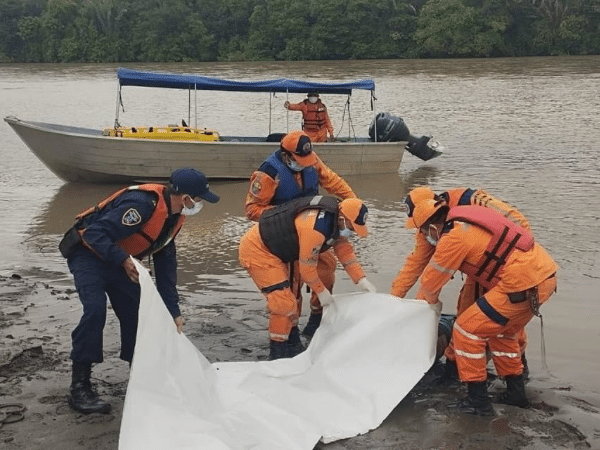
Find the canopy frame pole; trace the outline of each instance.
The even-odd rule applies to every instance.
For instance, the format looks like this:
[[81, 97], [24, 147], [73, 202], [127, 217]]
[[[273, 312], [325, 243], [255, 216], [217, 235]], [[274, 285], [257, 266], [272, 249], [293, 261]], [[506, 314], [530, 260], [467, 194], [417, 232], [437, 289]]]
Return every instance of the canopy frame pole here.
[[118, 83], [117, 91], [116, 106], [116, 110], [114, 126], [115, 130], [119, 127], [119, 121], [118, 123], [119, 113], [119, 107], [122, 102], [121, 99], [121, 85], [119, 80]]
[[194, 83], [194, 90], [195, 96], [194, 100], [195, 106], [195, 122], [194, 126], [197, 134], [198, 130], [198, 119], [197, 100], [197, 85], [198, 84]]
[[276, 95], [273, 93], [275, 92], [269, 92], [269, 121], [268, 134], [269, 136], [272, 132], [272, 96]]
[[[188, 127], [191, 122], [191, 85], [188, 89], [188, 122], [187, 120], [188, 125]], [[194, 85], [195, 87], [195, 84]]]
[[375, 106], [376, 98], [374, 94], [374, 90], [375, 89], [371, 90], [371, 102], [373, 115], [374, 131], [374, 141], [377, 142], [377, 123], [375, 119], [376, 117], [376, 110]]
[[[290, 109], [286, 108], [286, 133], [289, 133], [289, 110]], [[286, 89], [286, 100], [289, 104], [289, 91], [290, 90]]]

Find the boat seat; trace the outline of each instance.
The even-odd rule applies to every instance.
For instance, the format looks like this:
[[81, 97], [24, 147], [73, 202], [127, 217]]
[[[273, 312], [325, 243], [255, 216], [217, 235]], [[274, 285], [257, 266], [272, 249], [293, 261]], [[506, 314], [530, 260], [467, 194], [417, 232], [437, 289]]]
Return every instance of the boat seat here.
[[268, 135], [266, 139], [266, 142], [280, 142], [282, 138], [287, 134], [285, 133], [272, 133]]

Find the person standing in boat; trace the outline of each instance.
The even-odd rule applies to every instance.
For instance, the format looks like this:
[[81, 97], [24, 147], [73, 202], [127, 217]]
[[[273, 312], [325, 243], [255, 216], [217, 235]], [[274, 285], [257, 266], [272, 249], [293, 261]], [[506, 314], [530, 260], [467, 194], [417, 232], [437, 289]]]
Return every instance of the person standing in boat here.
[[308, 93], [307, 98], [301, 102], [297, 103], [284, 102], [284, 107], [289, 110], [296, 111], [302, 111], [303, 118], [302, 121], [302, 128], [310, 138], [312, 142], [321, 142], [334, 141], [334, 130], [326, 107], [321, 101], [317, 92], [313, 91]]
[[407, 220], [406, 227], [416, 229], [434, 244], [434, 252], [422, 275], [416, 298], [427, 301], [433, 309], [439, 312], [443, 307], [438, 297], [444, 285], [459, 271], [471, 277], [483, 286], [485, 293], [459, 315], [453, 327], [453, 339], [459, 378], [468, 386], [468, 396], [453, 406], [460, 412], [490, 417], [495, 414], [487, 389], [486, 351], [488, 347], [498, 375], [505, 378], [507, 389], [494, 400], [500, 403], [526, 408], [530, 405], [525, 392], [521, 354], [518, 339], [527, 323], [536, 315], [540, 316], [539, 307], [547, 301], [556, 290], [558, 265], [540, 244], [535, 242], [532, 233], [493, 209], [475, 205], [450, 207], [444, 201], [429, 199], [416, 203], [411, 219]]
[[[346, 181], [325, 165], [313, 150], [310, 139], [306, 133], [296, 129], [282, 138], [280, 148], [270, 155], [252, 175], [249, 190], [246, 196], [244, 210], [246, 217], [253, 221], [258, 221], [263, 213], [277, 205], [283, 204], [297, 198], [317, 195], [321, 186], [330, 194], [345, 199], [357, 197]], [[319, 253], [317, 271], [328, 292], [332, 292], [335, 280], [336, 259], [331, 250]], [[311, 311], [308, 322], [302, 333], [306, 337], [312, 337], [320, 323], [322, 315], [322, 306], [317, 295], [313, 290], [310, 300]], [[296, 276], [291, 289], [301, 298], [300, 286]]]
[[366, 224], [368, 209], [358, 198], [349, 198], [340, 202], [338, 198], [315, 195], [294, 200], [270, 209], [262, 214], [259, 221], [241, 239], [239, 249], [240, 264], [247, 270], [258, 288], [266, 298], [269, 317], [270, 360], [293, 357], [305, 350], [297, 327], [300, 313], [300, 303], [297, 296], [292, 290], [290, 271], [297, 266], [300, 280], [308, 285], [319, 298], [321, 307], [331, 303], [333, 296], [318, 274], [318, 256], [331, 248], [354, 283], [365, 292], [375, 292], [375, 288], [367, 279], [348, 238], [353, 232], [364, 238], [368, 233]]
[[[429, 200], [441, 201], [449, 207], [476, 205], [492, 209], [499, 212], [511, 221], [527, 230], [531, 231], [528, 219], [514, 207], [481, 189], [459, 188], [450, 189], [438, 195], [430, 188], [426, 186], [420, 186], [411, 190], [404, 200], [407, 216], [406, 226], [411, 223], [415, 206], [422, 201]], [[407, 257], [404, 264], [393, 280], [390, 293], [395, 296], [403, 298], [415, 284], [430, 261], [435, 251], [435, 245], [421, 233], [415, 233], [415, 246], [412, 251]], [[485, 293], [485, 288], [472, 277], [467, 276], [461, 289], [457, 303], [456, 314], [460, 315], [480, 297]], [[458, 380], [456, 357], [452, 340], [444, 351], [446, 358], [443, 375], [441, 381], [450, 382]], [[518, 337], [524, 369], [524, 378], [528, 379], [529, 371], [525, 353], [527, 338], [524, 328], [522, 332]]]
[[147, 184], [121, 189], [76, 217], [77, 222], [65, 235], [59, 246], [61, 253], [67, 260], [83, 309], [82, 319], [72, 333], [72, 380], [68, 400], [71, 408], [83, 413], [109, 413], [111, 405], [99, 397], [92, 389], [90, 380], [92, 364], [103, 362], [103, 330], [106, 320], [107, 296], [120, 323], [121, 337], [120, 358], [131, 363], [135, 345], [140, 297], [139, 275], [132, 258], [153, 257], [157, 288], [180, 333], [185, 323], [178, 306], [179, 298], [176, 286], [176, 251], [174, 240], [188, 215], [196, 214], [202, 207], [204, 200], [215, 204], [220, 198], [210, 190], [205, 175], [191, 167], [173, 171], [169, 184]]

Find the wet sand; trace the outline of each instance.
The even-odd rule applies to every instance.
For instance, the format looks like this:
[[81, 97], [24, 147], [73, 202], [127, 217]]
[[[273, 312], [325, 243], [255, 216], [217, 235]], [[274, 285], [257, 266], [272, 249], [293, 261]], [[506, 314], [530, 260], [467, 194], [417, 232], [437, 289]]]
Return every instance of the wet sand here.
[[[114, 314], [109, 313], [105, 334], [105, 361], [93, 369], [93, 380], [100, 394], [112, 404], [112, 413], [84, 415], [71, 410], [66, 400], [70, 378], [70, 333], [79, 316], [79, 304], [76, 293], [61, 282], [53, 282], [54, 275], [35, 269], [0, 277], [0, 404], [18, 403], [24, 407], [23, 419], [0, 427], [0, 447], [7, 450], [61, 449], [112, 450], [118, 448], [119, 430], [129, 371], [128, 365], [118, 359], [118, 325]], [[364, 435], [328, 444], [320, 443], [314, 448], [328, 450], [355, 449], [542, 449], [600, 449], [600, 395], [582, 387], [563, 382], [551, 376], [534, 372], [526, 390], [535, 407], [528, 410], [496, 404], [497, 417], [490, 419], [461, 415], [451, 411], [446, 405], [466, 394], [463, 386], [441, 386], [436, 381], [438, 368], [434, 367], [378, 428]], [[267, 317], [259, 307], [242, 320], [229, 314], [227, 309], [216, 306], [210, 311], [197, 305], [192, 293], [182, 298], [182, 310], [187, 319], [186, 328], [189, 337], [210, 361], [239, 361], [264, 359], [267, 353], [265, 334]], [[489, 387], [492, 393], [503, 388], [502, 380], [494, 380]], [[9, 419], [20, 419], [19, 415], [9, 415]]]

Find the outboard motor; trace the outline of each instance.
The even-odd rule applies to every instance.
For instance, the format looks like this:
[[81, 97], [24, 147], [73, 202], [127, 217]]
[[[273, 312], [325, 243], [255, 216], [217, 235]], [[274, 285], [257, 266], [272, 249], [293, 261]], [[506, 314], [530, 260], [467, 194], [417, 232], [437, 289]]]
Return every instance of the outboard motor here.
[[[402, 118], [383, 112], [376, 115], [369, 128], [369, 135], [371, 139], [380, 142], [392, 142], [407, 141], [408, 143], [405, 148], [407, 151], [421, 159], [427, 161], [442, 154], [443, 148], [437, 141], [432, 141], [430, 136], [424, 136], [418, 137], [411, 135], [405, 123]], [[377, 137], [375, 140], [375, 130]]]

